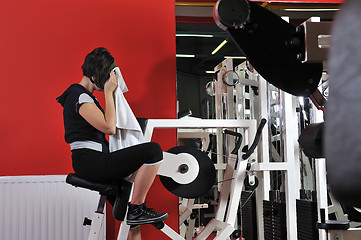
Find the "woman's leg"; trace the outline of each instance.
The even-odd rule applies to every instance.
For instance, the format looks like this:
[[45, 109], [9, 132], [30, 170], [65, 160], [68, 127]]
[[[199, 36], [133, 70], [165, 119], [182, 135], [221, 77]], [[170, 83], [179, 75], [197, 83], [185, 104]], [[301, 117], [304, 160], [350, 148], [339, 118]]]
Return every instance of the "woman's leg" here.
[[133, 193], [131, 201], [132, 204], [141, 204], [145, 202], [145, 199], [148, 192], [154, 180], [160, 166], [160, 164], [155, 164], [157, 165], [143, 165], [138, 171], [135, 178], [134, 182]]
[[108, 154], [97, 152], [93, 150], [89, 150], [89, 154], [85, 154], [84, 151], [79, 152], [80, 156], [75, 156], [76, 152], [73, 152], [73, 166], [76, 165], [77, 169], [73, 168], [78, 174], [82, 172], [86, 176], [91, 180], [98, 181], [108, 181], [121, 180], [124, 178], [137, 171], [137, 174], [134, 181], [133, 197], [129, 205], [127, 217], [127, 224], [132, 225], [147, 224], [162, 221], [169, 216], [165, 213], [160, 213], [146, 207], [145, 200], [147, 194], [154, 180], [160, 165], [160, 163], [163, 158], [163, 152], [158, 143], [150, 142], [122, 149]]
[[141, 240], [141, 232], [140, 227], [137, 227], [133, 229], [130, 229], [127, 240]]
[[150, 165], [148, 166], [159, 164], [163, 157], [163, 152], [158, 143], [151, 142], [141, 144], [126, 148], [110, 153], [103, 153], [92, 150], [84, 149], [74, 150], [72, 154], [73, 162], [73, 167], [76, 173], [86, 179], [97, 182], [110, 182], [124, 179], [139, 169], [144, 165]]
[[[148, 224], [165, 220], [168, 216], [168, 213], [163, 213], [157, 212], [151, 209], [146, 206], [145, 201], [147, 194], [150, 188], [154, 181], [156, 175], [160, 166], [160, 162], [163, 158], [163, 152], [159, 145], [155, 143], [150, 143], [143, 146], [144, 150], [147, 154], [143, 154], [142, 158], [147, 157], [142, 165], [138, 170], [134, 182], [133, 189], [133, 193], [131, 201], [129, 205], [127, 217], [127, 223], [131, 225]], [[148, 147], [148, 150], [144, 149]]]
[[146, 162], [138, 170], [134, 182], [133, 193], [131, 201], [132, 204], [141, 204], [145, 202], [146, 196], [150, 188], [153, 183], [159, 169], [160, 165], [160, 161], [163, 157], [163, 152], [159, 145], [155, 143], [151, 143], [147, 145], [148, 150], [147, 152], [148, 158]]

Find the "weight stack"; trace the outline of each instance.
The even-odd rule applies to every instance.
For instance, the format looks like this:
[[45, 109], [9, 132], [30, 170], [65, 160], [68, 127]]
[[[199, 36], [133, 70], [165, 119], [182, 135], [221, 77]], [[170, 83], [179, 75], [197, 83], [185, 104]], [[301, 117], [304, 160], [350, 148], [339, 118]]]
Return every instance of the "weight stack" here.
[[257, 240], [257, 221], [256, 214], [257, 216], [256, 209], [256, 201], [255, 194], [252, 194], [252, 191], [242, 191], [241, 199], [242, 213], [242, 237], [246, 240]]
[[300, 240], [319, 239], [319, 235], [318, 230], [316, 226], [317, 220], [318, 222], [317, 207], [317, 202], [308, 200], [296, 200], [297, 218], [297, 232], [298, 240]]
[[267, 240], [287, 240], [286, 214], [286, 204], [281, 202], [277, 202], [265, 201], [264, 199], [263, 204], [264, 229], [264, 239]]

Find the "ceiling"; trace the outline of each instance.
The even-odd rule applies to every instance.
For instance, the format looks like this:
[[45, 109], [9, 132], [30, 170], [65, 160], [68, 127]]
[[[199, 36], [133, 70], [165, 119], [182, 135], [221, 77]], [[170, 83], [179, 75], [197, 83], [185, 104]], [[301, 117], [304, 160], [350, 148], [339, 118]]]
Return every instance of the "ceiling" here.
[[[195, 57], [177, 57], [177, 72], [193, 75], [199, 77], [212, 77], [213, 75], [205, 71], [213, 70], [216, 65], [223, 61], [225, 56], [243, 56], [243, 54], [232, 41], [228, 41], [218, 52], [213, 55], [211, 54], [224, 40], [228, 40], [228, 36], [226, 32], [219, 28], [215, 23], [213, 19], [213, 7], [217, 1], [213, 0], [200, 0], [196, 1], [190, 0], [185, 0], [181, 1], [176, 1], [175, 11], [176, 19], [176, 54], [182, 54], [195, 55]], [[280, 16], [288, 16], [292, 25], [298, 25], [311, 17], [316, 16], [320, 17], [322, 21], [332, 21], [334, 15], [337, 11], [333, 9], [340, 9], [340, 4], [321, 4], [279, 3], [257, 2], [259, 4], [269, 9]], [[198, 34], [206, 34], [213, 35], [213, 37], [185, 36], [179, 36], [186, 33], [191, 35]], [[234, 59], [234, 65], [238, 65], [245, 60], [239, 59]]]

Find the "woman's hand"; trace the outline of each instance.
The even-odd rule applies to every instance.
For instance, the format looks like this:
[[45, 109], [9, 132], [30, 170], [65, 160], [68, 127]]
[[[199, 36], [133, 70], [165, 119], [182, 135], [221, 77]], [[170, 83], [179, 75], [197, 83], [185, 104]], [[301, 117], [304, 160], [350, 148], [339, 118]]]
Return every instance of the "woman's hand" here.
[[104, 92], [106, 92], [113, 93], [116, 88], [117, 88], [118, 84], [118, 82], [116, 74], [114, 71], [111, 71], [109, 79], [105, 82], [104, 87]]

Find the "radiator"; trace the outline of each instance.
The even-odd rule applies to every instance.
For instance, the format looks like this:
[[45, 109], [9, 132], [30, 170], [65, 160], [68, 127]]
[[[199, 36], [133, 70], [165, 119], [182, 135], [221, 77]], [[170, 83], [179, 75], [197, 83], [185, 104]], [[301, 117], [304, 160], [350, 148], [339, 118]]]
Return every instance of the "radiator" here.
[[[97, 207], [99, 197], [99, 193], [87, 189], [77, 188], [65, 183], [66, 175], [48, 175], [44, 176], [12, 176], [0, 177], [0, 240], [87, 240], [90, 228], [91, 227], [82, 225], [84, 217], [92, 218], [93, 214]], [[105, 239], [105, 224], [104, 222], [100, 239]]]

